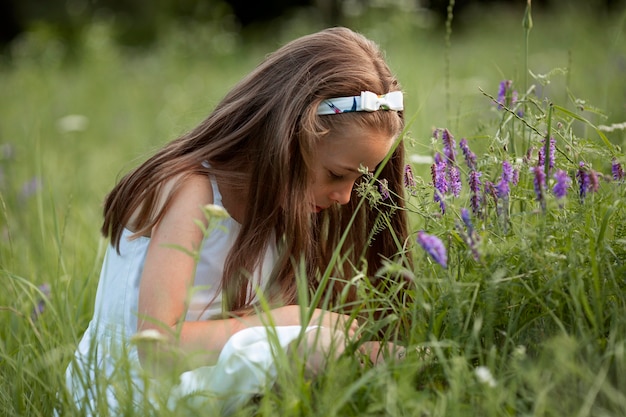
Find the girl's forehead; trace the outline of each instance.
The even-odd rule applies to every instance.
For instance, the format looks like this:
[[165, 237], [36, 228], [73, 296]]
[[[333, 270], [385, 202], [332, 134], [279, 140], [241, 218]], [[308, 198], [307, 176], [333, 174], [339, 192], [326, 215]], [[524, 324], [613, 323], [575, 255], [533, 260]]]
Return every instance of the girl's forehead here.
[[356, 172], [365, 168], [370, 171], [374, 169], [384, 158], [389, 151], [394, 141], [394, 137], [384, 133], [373, 131], [365, 132], [361, 131], [360, 134], [353, 134], [346, 132], [329, 135], [321, 141], [318, 148], [319, 156], [324, 159], [327, 163], [337, 165], [344, 169]]

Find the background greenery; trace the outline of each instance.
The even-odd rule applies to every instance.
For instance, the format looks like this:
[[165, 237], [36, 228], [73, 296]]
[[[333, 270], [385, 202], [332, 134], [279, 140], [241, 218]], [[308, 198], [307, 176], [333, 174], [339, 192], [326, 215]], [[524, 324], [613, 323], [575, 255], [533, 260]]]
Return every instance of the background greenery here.
[[[255, 28], [256, 37], [239, 31], [221, 14], [211, 23], [166, 24], [151, 47], [120, 46], [113, 26], [105, 19], [88, 25], [70, 47], [49, 25], [37, 26], [13, 42], [0, 67], [0, 283], [0, 412], [4, 415], [49, 415], [55, 405], [66, 415], [74, 414], [64, 394], [56, 396], [63, 385], [63, 372], [90, 317], [105, 242], [100, 238], [101, 202], [118, 177], [165, 143], [198, 123], [238, 79], [253, 68], [263, 56], [294, 37], [322, 28], [323, 22], [305, 12], [296, 12], [268, 27]], [[326, 376], [312, 385], [303, 381], [287, 384], [281, 393], [269, 392], [257, 406], [242, 410], [241, 414], [279, 415], [579, 415], [626, 416], [625, 268], [624, 187], [609, 182], [582, 206], [572, 193], [563, 211], [553, 204], [543, 217], [533, 203], [531, 177], [523, 177], [519, 192], [515, 191], [510, 230], [497, 229], [498, 218], [477, 223], [483, 237], [483, 263], [474, 263], [455, 237], [454, 216], [439, 218], [431, 197], [429, 164], [413, 164], [421, 180], [412, 220], [416, 231], [424, 228], [444, 238], [449, 249], [450, 267], [443, 271], [416, 248], [415, 281], [406, 290], [412, 299], [395, 316], [411, 346], [429, 350], [430, 355], [411, 354], [405, 362], [378, 369], [361, 369], [348, 359], [330, 367]], [[445, 26], [420, 10], [380, 7], [346, 18], [346, 24], [379, 42], [403, 85], [410, 127], [407, 136], [413, 155], [430, 156], [441, 146], [432, 140], [433, 127], [447, 127], [458, 139], [465, 136], [487, 166], [491, 180], [497, 179], [496, 159], [505, 154], [495, 132], [503, 123], [501, 114], [480, 89], [496, 97], [499, 81], [510, 78], [521, 93], [525, 84], [526, 65], [522, 7], [468, 10], [446, 33]], [[535, 14], [529, 38], [528, 69], [544, 77], [528, 82], [536, 85], [537, 101], [544, 109], [548, 98], [596, 125], [626, 122], [626, 38], [623, 9], [599, 15], [577, 4]], [[560, 120], [578, 140], [559, 146], [565, 155], [576, 155], [610, 177], [611, 155], [624, 162], [621, 148], [626, 137], [624, 128], [605, 133], [612, 146], [603, 143], [590, 124], [572, 120], [562, 113]], [[480, 379], [474, 370], [480, 365], [490, 369], [495, 384]], [[538, 116], [529, 123], [539, 126], [546, 121]], [[49, 285], [49, 297], [43, 297], [42, 284]], [[452, 211], [457, 213], [464, 200], [457, 200]], [[43, 299], [43, 314], [33, 314]]]

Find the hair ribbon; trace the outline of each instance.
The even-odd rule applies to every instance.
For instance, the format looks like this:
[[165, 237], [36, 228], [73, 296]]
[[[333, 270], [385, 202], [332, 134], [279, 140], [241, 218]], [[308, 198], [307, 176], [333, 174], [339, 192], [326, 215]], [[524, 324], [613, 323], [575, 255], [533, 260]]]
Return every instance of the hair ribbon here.
[[399, 111], [404, 109], [403, 104], [403, 93], [400, 91], [393, 91], [380, 96], [370, 91], [364, 91], [358, 96], [342, 97], [326, 99], [322, 102], [318, 108], [317, 115], [323, 115], [340, 114], [340, 113], [364, 111], [371, 112], [381, 110], [386, 110]]

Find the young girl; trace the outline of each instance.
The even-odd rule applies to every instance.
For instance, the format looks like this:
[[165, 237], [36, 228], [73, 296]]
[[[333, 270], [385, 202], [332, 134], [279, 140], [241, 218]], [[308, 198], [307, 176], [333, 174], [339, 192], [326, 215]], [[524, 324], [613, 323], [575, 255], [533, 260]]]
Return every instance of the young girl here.
[[[79, 407], [96, 414], [104, 409], [121, 414], [121, 396], [129, 395], [137, 402], [147, 400], [144, 381], [131, 365], [131, 377], [124, 387], [107, 381], [119, 372], [120, 358], [156, 373], [176, 369], [182, 375], [171, 395], [172, 401], [195, 392], [214, 396], [225, 412], [271, 385], [275, 369], [273, 349], [278, 345], [297, 355], [306, 354], [307, 366], [314, 372], [324, 366], [326, 355], [341, 353], [344, 339], [358, 339], [359, 325], [353, 316], [320, 309], [297, 305], [297, 276], [305, 276], [311, 290], [315, 290], [324, 271], [331, 264], [333, 279], [327, 290], [337, 295], [358, 271], [366, 271], [373, 281], [384, 260], [397, 257], [408, 234], [406, 216], [402, 209], [404, 152], [399, 136], [403, 128], [402, 93], [375, 43], [345, 28], [333, 28], [300, 38], [277, 50], [229, 92], [205, 121], [188, 133], [170, 143], [120, 181], [106, 198], [102, 233], [111, 240], [102, 268], [93, 318], [67, 371], [67, 383]], [[396, 209], [391, 212], [387, 203], [374, 210], [355, 196], [355, 184], [363, 180], [363, 168], [373, 173], [391, 152], [378, 178], [385, 181]], [[209, 233], [202, 232], [209, 224], [203, 207], [223, 207], [227, 213]], [[381, 211], [389, 211], [391, 227], [372, 234]], [[155, 342], [131, 343], [131, 337], [154, 335]], [[91, 384], [104, 381], [106, 399]], [[367, 350], [375, 361], [379, 350], [371, 343]], [[339, 249], [341, 262], [332, 262], [331, 257]], [[272, 308], [257, 308], [262, 299]], [[354, 298], [354, 288], [348, 288], [349, 300]]]

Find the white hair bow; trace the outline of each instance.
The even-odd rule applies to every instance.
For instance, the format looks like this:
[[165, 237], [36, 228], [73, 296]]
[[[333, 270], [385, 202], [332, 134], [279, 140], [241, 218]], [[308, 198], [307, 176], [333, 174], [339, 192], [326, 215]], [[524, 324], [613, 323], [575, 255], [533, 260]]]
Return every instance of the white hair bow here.
[[328, 115], [349, 112], [366, 111], [370, 112], [380, 110], [387, 110], [398, 111], [403, 110], [403, 93], [400, 91], [395, 91], [379, 96], [371, 91], [363, 91], [360, 96], [342, 97], [327, 99], [322, 102], [319, 107], [317, 113], [319, 115]]

